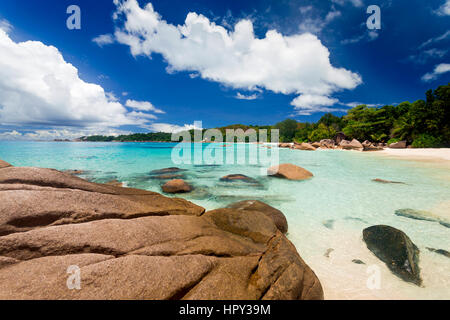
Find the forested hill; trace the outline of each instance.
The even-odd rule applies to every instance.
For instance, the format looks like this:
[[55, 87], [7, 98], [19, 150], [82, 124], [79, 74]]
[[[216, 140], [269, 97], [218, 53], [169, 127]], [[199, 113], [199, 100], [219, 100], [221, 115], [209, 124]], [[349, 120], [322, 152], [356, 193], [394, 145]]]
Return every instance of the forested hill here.
[[[377, 108], [360, 105], [349, 110], [345, 116], [340, 117], [327, 113], [316, 123], [302, 123], [290, 118], [271, 126], [230, 125], [226, 127], [218, 128], [225, 137], [226, 129], [233, 129], [242, 128], [244, 131], [251, 128], [257, 131], [261, 129], [279, 129], [281, 142], [311, 142], [334, 138], [338, 132], [342, 132], [350, 139], [354, 138], [361, 141], [368, 140], [374, 142], [385, 142], [390, 143], [405, 140], [414, 147], [422, 148], [433, 147], [450, 147], [450, 84], [440, 86], [435, 90], [430, 90], [425, 93], [424, 100], [418, 100], [412, 103], [408, 102], [403, 102], [395, 106], [389, 105]], [[98, 136], [82, 137], [82, 141], [171, 141], [171, 133], [148, 133], [144, 134], [134, 134], [115, 137]], [[191, 136], [194, 130], [190, 130]]]

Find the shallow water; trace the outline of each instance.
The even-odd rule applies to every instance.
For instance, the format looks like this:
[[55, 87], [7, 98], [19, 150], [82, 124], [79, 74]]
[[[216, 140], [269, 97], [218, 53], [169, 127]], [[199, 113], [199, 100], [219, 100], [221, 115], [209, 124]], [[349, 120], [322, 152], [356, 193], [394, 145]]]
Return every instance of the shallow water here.
[[[82, 177], [99, 182], [104, 182], [115, 179], [126, 182], [128, 186], [160, 192], [161, 180], [151, 179], [150, 170], [176, 166], [187, 170], [184, 178], [196, 187], [196, 191], [182, 196], [208, 209], [220, 208], [236, 201], [247, 199], [259, 199], [283, 211], [288, 219], [289, 227], [288, 237], [296, 246], [301, 256], [317, 274], [324, 288], [325, 298], [362, 299], [368, 298], [389, 299], [450, 299], [450, 258], [428, 251], [426, 247], [450, 251], [450, 229], [436, 223], [395, 216], [395, 210], [405, 208], [424, 210], [450, 217], [450, 171], [448, 166], [432, 163], [392, 159], [372, 153], [325, 150], [313, 152], [284, 149], [279, 149], [280, 163], [292, 163], [303, 167], [314, 174], [314, 179], [299, 182], [266, 177], [262, 175], [267, 165], [250, 164], [238, 165], [174, 165], [171, 159], [171, 152], [176, 145], [167, 143], [83, 143], [27, 142], [0, 142], [0, 158], [16, 166], [31, 166], [55, 168], [59, 170], [74, 169], [85, 171]], [[362, 239], [362, 229], [375, 224], [386, 224], [403, 230], [420, 249], [420, 264], [423, 281], [422, 288], [396, 278], [366, 247]], [[258, 180], [257, 184], [219, 182], [220, 177], [237, 173], [244, 174]], [[380, 289], [369, 289], [366, 284], [374, 264], [378, 266], [381, 276]], [[374, 178], [403, 182], [406, 184], [384, 184], [373, 182]], [[354, 264], [353, 259], [361, 260], [366, 264]], [[249, 147], [249, 145], [234, 145], [236, 149]], [[219, 143], [214, 148], [224, 148]], [[329, 257], [324, 256], [330, 250]]]

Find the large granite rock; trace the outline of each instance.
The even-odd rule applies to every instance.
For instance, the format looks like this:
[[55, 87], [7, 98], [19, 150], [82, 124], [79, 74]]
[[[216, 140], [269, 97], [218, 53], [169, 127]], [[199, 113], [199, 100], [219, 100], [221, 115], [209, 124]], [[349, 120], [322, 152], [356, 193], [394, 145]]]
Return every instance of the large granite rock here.
[[382, 260], [393, 273], [405, 281], [413, 283], [420, 286], [422, 282], [420, 275], [419, 260], [419, 250], [417, 247], [404, 232], [389, 226], [381, 225], [376, 225], [363, 230], [363, 238], [369, 250], [373, 252], [380, 260]]
[[174, 179], [167, 182], [161, 187], [164, 192], [167, 193], [185, 193], [190, 192], [194, 189], [193, 188], [192, 186], [182, 179]]
[[398, 142], [389, 144], [389, 148], [400, 149], [405, 149], [407, 146], [406, 141], [400, 141]]
[[0, 159], [0, 169], [3, 168], [11, 167], [11, 164], [8, 163]]
[[256, 211], [262, 213], [271, 218], [279, 230], [283, 233], [287, 233], [288, 229], [288, 225], [287, 220], [283, 213], [279, 210], [263, 202], [256, 200], [246, 200], [238, 202], [229, 205], [226, 207], [232, 209], [250, 211]]
[[363, 146], [358, 140], [354, 139], [352, 141], [344, 140], [341, 141], [339, 145], [342, 149], [347, 150], [363, 150]]
[[320, 142], [321, 147], [332, 149], [335, 147], [335, 141], [331, 139], [322, 139]]
[[302, 143], [300, 144], [295, 144], [293, 148], [298, 150], [309, 151], [315, 151], [316, 149], [315, 147], [308, 143]]
[[[165, 197], [157, 193], [108, 185], [91, 183], [71, 175], [48, 169], [10, 167], [0, 169], [0, 299], [323, 299], [323, 293], [319, 280], [298, 254], [295, 248], [279, 230], [263, 205], [250, 206], [251, 210], [230, 208], [211, 211], [204, 214], [204, 209], [185, 200]], [[67, 269], [72, 266], [79, 269], [81, 290], [69, 289], [67, 285], [70, 276]]]
[[282, 164], [275, 166], [271, 167], [267, 170], [267, 174], [274, 177], [283, 178], [290, 180], [304, 180], [309, 179], [313, 177], [313, 174], [307, 170], [298, 166], [291, 164]]

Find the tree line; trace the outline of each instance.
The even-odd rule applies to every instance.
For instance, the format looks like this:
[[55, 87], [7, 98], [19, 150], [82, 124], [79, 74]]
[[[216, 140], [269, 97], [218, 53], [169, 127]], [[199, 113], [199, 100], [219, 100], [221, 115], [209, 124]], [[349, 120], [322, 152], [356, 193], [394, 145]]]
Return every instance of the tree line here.
[[[329, 113], [322, 116], [317, 123], [299, 122], [293, 119], [287, 119], [272, 126], [241, 125], [239, 124], [218, 128], [225, 139], [227, 129], [254, 129], [258, 135], [260, 130], [264, 129], [268, 131], [268, 141], [271, 141], [270, 129], [279, 129], [281, 142], [313, 142], [325, 139], [334, 139], [337, 133], [343, 132], [349, 139], [356, 139], [364, 141], [391, 143], [403, 140], [417, 148], [450, 147], [450, 83], [426, 92], [424, 100], [418, 100], [412, 103], [408, 102], [403, 102], [395, 106], [391, 105], [386, 105], [382, 107], [369, 107], [365, 105], [359, 105], [349, 110], [346, 115], [339, 117]], [[141, 133], [117, 136], [98, 136], [82, 137], [81, 141], [102, 141], [106, 142], [115, 141], [121, 142], [136, 141], [152, 141], [171, 142], [171, 133], [158, 133]], [[194, 130], [189, 130], [193, 142]]]

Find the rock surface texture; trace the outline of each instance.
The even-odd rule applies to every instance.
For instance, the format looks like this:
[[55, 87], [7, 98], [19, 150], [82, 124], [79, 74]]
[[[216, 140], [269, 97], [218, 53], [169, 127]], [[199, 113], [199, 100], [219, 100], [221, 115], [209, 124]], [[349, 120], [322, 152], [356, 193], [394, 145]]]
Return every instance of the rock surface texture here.
[[[319, 281], [314, 273], [301, 258], [292, 244], [279, 229], [280, 216], [261, 204], [238, 205], [234, 208], [220, 209], [207, 212], [202, 208], [183, 199], [169, 198], [153, 192], [87, 182], [74, 176], [49, 169], [4, 167], [0, 169], [0, 299], [323, 299], [323, 292]], [[67, 270], [71, 266], [79, 267], [80, 290], [70, 290], [67, 285], [70, 277]]]
[[422, 282], [420, 275], [419, 260], [419, 250], [417, 247], [404, 232], [393, 227], [382, 225], [376, 225], [363, 230], [363, 238], [367, 245], [368, 249], [374, 253], [380, 260], [382, 260], [393, 273], [405, 281], [413, 283], [420, 286]]
[[291, 164], [279, 164], [281, 165], [271, 167], [267, 170], [267, 174], [270, 176], [287, 179], [290, 180], [304, 180], [309, 179], [313, 177], [313, 174], [307, 170], [298, 166]]

